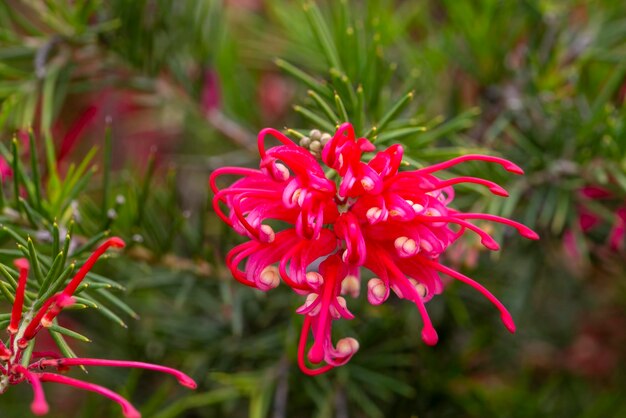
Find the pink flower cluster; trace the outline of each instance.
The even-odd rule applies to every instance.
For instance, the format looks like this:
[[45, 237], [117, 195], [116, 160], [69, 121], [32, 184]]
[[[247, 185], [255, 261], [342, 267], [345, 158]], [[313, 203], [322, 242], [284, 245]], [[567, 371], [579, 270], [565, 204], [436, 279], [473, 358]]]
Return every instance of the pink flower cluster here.
[[[375, 275], [367, 283], [367, 299], [373, 306], [383, 303], [393, 291], [398, 297], [414, 302], [423, 319], [422, 339], [429, 345], [436, 344], [438, 337], [424, 306], [433, 296], [442, 292], [443, 287], [439, 272], [473, 286], [498, 308], [505, 326], [513, 333], [516, 326], [506, 308], [485, 287], [466, 276], [439, 263], [441, 254], [467, 230], [477, 233], [485, 247], [494, 251], [500, 248], [489, 234], [469, 221], [474, 220], [490, 220], [511, 226], [528, 239], [538, 239], [538, 235], [527, 227], [511, 220], [483, 213], [463, 213], [448, 207], [454, 197], [453, 184], [473, 183], [485, 186], [494, 194], [507, 197], [507, 192], [497, 184], [480, 178], [464, 177], [442, 180], [432, 174], [465, 161], [481, 160], [498, 164], [511, 173], [523, 174], [522, 169], [507, 160], [485, 155], [467, 155], [417, 170], [400, 171], [404, 149], [398, 144], [376, 153], [368, 162], [363, 161], [363, 153], [375, 152], [375, 146], [367, 138], [357, 138], [351, 125], [345, 122], [321, 149], [321, 160], [330, 170], [326, 170], [309, 150], [296, 144], [276, 130], [268, 128], [259, 132], [258, 145], [261, 161], [259, 169], [228, 167], [217, 169], [209, 181], [215, 194], [214, 207], [217, 214], [238, 233], [250, 239], [229, 252], [226, 261], [235, 279], [248, 286], [266, 291], [278, 286], [281, 280], [299, 294], [305, 296], [305, 303], [296, 311], [305, 317], [299, 345], [298, 362], [304, 373], [315, 375], [346, 363], [360, 347], [355, 338], [342, 338], [333, 346], [331, 331], [333, 320], [354, 318], [343, 295], [358, 296], [363, 268]], [[217, 178], [224, 175], [242, 176], [227, 188], [218, 189]], [[305, 353], [310, 332], [314, 340], [306, 356], [311, 363], [324, 365], [316, 369], [307, 367]], [[280, 141], [280, 145], [266, 149], [265, 138], [269, 135]]]
[[20, 271], [8, 327], [9, 341], [8, 345], [0, 340], [0, 394], [5, 392], [10, 385], [15, 385], [27, 381], [32, 387], [35, 396], [30, 408], [35, 415], [45, 415], [49, 408], [42, 387], [42, 382], [54, 382], [97, 393], [119, 403], [126, 418], [140, 418], [140, 414], [129, 402], [120, 395], [104, 387], [45, 370], [52, 368], [63, 373], [73, 366], [97, 366], [138, 368], [162, 372], [173, 375], [181, 385], [194, 389], [197, 385], [190, 377], [180, 371], [163, 366], [139, 362], [85, 358], [64, 358], [55, 353], [30, 351], [29, 348], [40, 330], [51, 326], [54, 320], [64, 308], [74, 303], [74, 293], [87, 274], [101, 255], [110, 247], [123, 247], [124, 243], [120, 238], [114, 237], [104, 242], [87, 260], [64, 289], [45, 300], [37, 310], [33, 305], [23, 316], [25, 295], [30, 265], [26, 259], [17, 259], [14, 264]]
[[[583, 233], [587, 233], [598, 226], [601, 222], [601, 217], [595, 213], [592, 209], [585, 206], [585, 202], [589, 201], [616, 200], [620, 198], [607, 189], [596, 186], [586, 186], [579, 190], [582, 203], [579, 207], [579, 214], [578, 218], [580, 227]], [[613, 222], [611, 226], [607, 242], [611, 250], [618, 251], [623, 249], [626, 235], [626, 202], [622, 201], [613, 212], [614, 218]]]
[[[600, 186], [588, 185], [579, 189], [575, 195], [578, 201], [576, 207], [577, 213], [575, 225], [565, 229], [563, 236], [563, 247], [568, 256], [574, 260], [584, 260], [583, 253], [575, 231], [580, 231], [592, 244], [591, 234], [605, 227], [606, 219], [597, 212], [598, 204], [612, 212], [613, 217], [608, 234], [602, 247], [606, 248], [612, 252], [620, 252], [624, 250], [626, 242], [626, 202], [619, 195], [608, 189]], [[601, 251], [598, 255], [608, 253]]]

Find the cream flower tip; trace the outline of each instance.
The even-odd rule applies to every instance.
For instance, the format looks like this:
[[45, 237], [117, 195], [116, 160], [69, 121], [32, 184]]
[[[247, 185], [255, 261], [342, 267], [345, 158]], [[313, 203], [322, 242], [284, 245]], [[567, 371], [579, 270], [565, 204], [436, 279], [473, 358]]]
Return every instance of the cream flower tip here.
[[296, 312], [300, 314], [305, 314], [311, 316], [316, 316], [319, 312], [321, 308], [320, 304], [316, 302], [318, 298], [318, 294], [314, 293], [309, 293], [306, 297], [304, 304], [297, 309], [296, 308]]
[[288, 179], [290, 174], [288, 169], [284, 164], [280, 163], [276, 163], [275, 166], [275, 177], [279, 180], [283, 181], [287, 179]]
[[292, 192], [291, 196], [290, 201], [293, 205], [297, 204], [298, 200], [299, 200], [300, 196], [303, 192], [304, 191], [300, 188], [297, 189]]
[[314, 293], [311, 293], [307, 295], [305, 302], [305, 306], [308, 307], [312, 305], [317, 299], [318, 298], [318, 294]]
[[421, 298], [422, 298], [426, 297], [428, 291], [425, 285], [412, 278], [409, 278], [409, 280], [412, 285], [415, 289]]
[[425, 240], [420, 240], [420, 248], [425, 251], [427, 252], [431, 252], [433, 249], [433, 247], [431, 243]]
[[420, 283], [416, 285], [415, 288], [419, 295], [423, 298], [427, 296], [427, 290], [426, 286]]
[[382, 209], [378, 207], [372, 207], [367, 210], [366, 215], [367, 220], [371, 223], [373, 223], [380, 219], [382, 213]]
[[347, 303], [345, 298], [341, 296], [338, 296], [337, 298], [337, 302], [343, 309], [347, 309]]
[[397, 238], [396, 238], [394, 242], [394, 245], [397, 250], [403, 249], [402, 248], [403, 246], [406, 241], [410, 239], [409, 238], [405, 236], [401, 236]]
[[368, 285], [368, 291], [372, 297], [378, 300], [384, 298], [387, 292], [386, 286], [382, 280], [378, 278], [374, 278], [369, 280]]
[[368, 177], [364, 177], [360, 182], [364, 190], [369, 191], [374, 189], [375, 185], [374, 181], [370, 178]]
[[357, 277], [352, 275], [347, 275], [343, 280], [341, 284], [341, 294], [346, 294], [356, 298], [360, 292], [360, 282]]
[[260, 234], [263, 241], [269, 243], [273, 242], [275, 238], [275, 233], [272, 227], [268, 225], [261, 225], [260, 230]]
[[316, 288], [322, 285], [323, 285], [324, 281], [323, 276], [320, 274], [316, 272], [307, 272], [305, 276], [307, 283], [309, 283], [312, 287]]
[[260, 274], [259, 281], [268, 288], [274, 288], [278, 286], [280, 282], [280, 277], [278, 268], [274, 266], [266, 266]]
[[424, 206], [418, 203], [415, 203], [411, 205], [414, 210], [416, 213], [420, 213], [420, 212], [424, 211]]
[[394, 242], [394, 246], [398, 252], [402, 256], [410, 256], [416, 254], [419, 250], [417, 243], [414, 239], [404, 236], [399, 236]]
[[434, 208], [429, 208], [425, 210], [423, 214], [426, 216], [434, 217], [441, 216], [441, 212], [438, 210]]
[[337, 351], [343, 355], [347, 356], [353, 354], [358, 351], [360, 346], [357, 340], [351, 337], [341, 338], [337, 343]]

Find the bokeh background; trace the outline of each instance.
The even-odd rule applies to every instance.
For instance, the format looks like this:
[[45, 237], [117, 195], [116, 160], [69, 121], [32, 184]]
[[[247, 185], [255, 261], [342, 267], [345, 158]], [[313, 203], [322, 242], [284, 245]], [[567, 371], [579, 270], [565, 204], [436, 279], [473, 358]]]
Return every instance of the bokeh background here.
[[[97, 270], [125, 287], [114, 294], [127, 305], [65, 313], [63, 325], [89, 337], [93, 342], [68, 341], [75, 351], [84, 356], [141, 360], [177, 367], [195, 377], [201, 385], [194, 393], [179, 387], [172, 379], [147, 372], [93, 369], [81, 377], [116, 390], [133, 401], [146, 417], [340, 417], [626, 417], [626, 4], [616, 0], [324, 1], [315, 3], [281, 0], [48, 0], [6, 0], [0, 3], [0, 136], [7, 145], [13, 136], [26, 144], [20, 153], [28, 161], [27, 127], [55, 141], [55, 160], [61, 176], [98, 146], [89, 165], [95, 171], [73, 200], [72, 213], [85, 240], [108, 228], [132, 243], [124, 253], [98, 264]], [[282, 286], [266, 294], [243, 287], [232, 279], [222, 263], [226, 252], [240, 241], [212, 212], [207, 182], [210, 172], [221, 165], [256, 165], [255, 134], [264, 127], [289, 128], [294, 139], [314, 128], [332, 133], [334, 115], [352, 121], [361, 135], [378, 123], [377, 144], [403, 143], [410, 164], [420, 165], [475, 151], [506, 157], [523, 167], [527, 176], [515, 177], [478, 163], [455, 171], [497, 180], [511, 192], [506, 200], [471, 187], [459, 188], [456, 206], [510, 217], [536, 229], [543, 239], [530, 243], [496, 225], [493, 229], [503, 250], [488, 254], [472, 236], [451, 246], [447, 261], [489, 287], [511, 310], [519, 331], [509, 336], [492, 306], [470, 289], [453, 283], [428, 305], [441, 340], [432, 348], [420, 341], [420, 317], [412, 304], [392, 299], [382, 306], [369, 307], [364, 294], [349, 303], [357, 318], [337, 325], [341, 333], [358, 337], [361, 349], [349, 364], [317, 378], [301, 374], [294, 359], [301, 318], [293, 312], [302, 299]], [[121, 417], [118, 405], [94, 395], [46, 385], [52, 417]], [[0, 396], [0, 417], [30, 417], [31, 390], [23, 384]], [[4, 189], [10, 189], [13, 174], [7, 158], [0, 161]], [[15, 248], [10, 234], [1, 233], [3, 248]], [[0, 261], [9, 265], [12, 252], [1, 253]], [[2, 222], [11, 222], [10, 212], [5, 207]]]

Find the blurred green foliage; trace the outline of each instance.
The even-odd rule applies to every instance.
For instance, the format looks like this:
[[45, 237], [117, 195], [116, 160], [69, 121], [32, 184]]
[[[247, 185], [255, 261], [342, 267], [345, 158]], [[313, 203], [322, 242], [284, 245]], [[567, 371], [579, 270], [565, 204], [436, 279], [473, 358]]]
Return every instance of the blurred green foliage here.
[[[0, 261], [5, 265], [22, 254], [14, 245], [28, 238], [46, 270], [59, 249], [50, 238], [74, 222], [71, 245], [91, 246], [106, 234], [120, 235], [131, 244], [123, 254], [98, 266], [98, 280], [114, 279], [118, 292], [97, 290], [106, 317], [67, 312], [71, 325], [94, 342], [72, 344], [73, 350], [93, 356], [148, 361], [178, 367], [200, 381], [196, 393], [186, 393], [167, 378], [140, 371], [90, 370], [90, 380], [121, 391], [148, 417], [515, 417], [626, 417], [626, 280], [624, 236], [616, 244], [609, 241], [626, 200], [626, 5], [612, 0], [333, 1], [243, 0], [80, 0], [5, 0], [0, 7], [0, 151], [13, 176], [3, 175]], [[320, 377], [305, 377], [298, 369], [294, 358], [301, 318], [293, 313], [300, 300], [283, 287], [266, 294], [244, 288], [231, 279], [221, 260], [238, 239], [211, 213], [206, 181], [211, 170], [223, 165], [256, 164], [255, 133], [265, 126], [287, 129], [294, 140], [314, 128], [329, 132], [346, 119], [378, 145], [402, 142], [408, 164], [417, 166], [469, 152], [497, 153], [521, 165], [528, 175], [516, 179], [483, 165], [470, 164], [460, 170], [506, 184], [511, 196], [500, 200], [478, 189], [466, 194], [460, 187], [456, 205], [510, 217], [536, 228], [543, 240], [527, 244], [499, 229], [495, 232], [505, 244], [500, 254], [484, 255], [473, 241], [462, 242], [451, 260], [487, 285], [510, 308], [518, 325], [517, 335], [507, 335], [488, 303], [467, 289], [452, 285], [428, 306], [441, 339], [435, 348], [425, 346], [419, 338], [419, 316], [412, 305], [395, 301], [373, 308], [362, 297], [350, 303], [356, 319], [338, 326], [359, 338], [361, 349], [349, 364]], [[119, 417], [118, 406], [100, 398], [48, 387], [52, 417]], [[0, 416], [29, 416], [30, 393], [24, 384], [0, 396]], [[604, 191], [601, 198], [585, 196], [585, 188]]]

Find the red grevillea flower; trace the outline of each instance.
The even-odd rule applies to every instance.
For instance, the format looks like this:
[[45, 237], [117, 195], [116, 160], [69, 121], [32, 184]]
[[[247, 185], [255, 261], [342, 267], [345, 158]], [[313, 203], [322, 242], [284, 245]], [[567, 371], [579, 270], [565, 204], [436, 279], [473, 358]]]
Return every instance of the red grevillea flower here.
[[[374, 145], [365, 138], [357, 138], [351, 125], [346, 122], [324, 146], [320, 155], [329, 175], [311, 152], [273, 129], [264, 129], [259, 133], [258, 143], [261, 160], [259, 169], [228, 167], [218, 169], [211, 175], [210, 184], [215, 194], [214, 207], [217, 214], [238, 233], [251, 239], [229, 251], [226, 262], [234, 277], [245, 285], [266, 291], [279, 285], [281, 280], [307, 299], [296, 312], [305, 316], [299, 347], [298, 363], [304, 372], [313, 375], [346, 363], [360, 347], [354, 338], [342, 338], [334, 346], [330, 335], [333, 321], [342, 318], [353, 319], [343, 295], [358, 296], [363, 267], [375, 275], [367, 282], [367, 299], [374, 306], [383, 303], [392, 291], [398, 296], [415, 304], [423, 319], [422, 339], [429, 345], [435, 344], [438, 338], [425, 307], [426, 302], [442, 291], [441, 273], [468, 284], [484, 295], [500, 312], [503, 323], [513, 333], [515, 329], [513, 319], [501, 302], [479, 283], [439, 262], [440, 255], [467, 230], [475, 233], [486, 248], [497, 251], [500, 247], [488, 233], [471, 222], [476, 220], [497, 222], [513, 227], [525, 238], [538, 239], [538, 235], [530, 229], [512, 220], [481, 213], [463, 213], [449, 206], [454, 197], [453, 185], [461, 183], [473, 183], [485, 186], [495, 195], [508, 196], [507, 191], [495, 183], [480, 178], [464, 177], [442, 180], [433, 174], [465, 161], [478, 160], [494, 163], [515, 174], [523, 174], [522, 168], [505, 159], [483, 155], [467, 155], [417, 170], [399, 171], [404, 149], [398, 144], [376, 154], [366, 163], [362, 158], [363, 153], [376, 151]], [[224, 175], [233, 175], [242, 177], [226, 188], [218, 189], [217, 178]], [[280, 141], [280, 145], [265, 149], [265, 139], [268, 134]], [[326, 363], [315, 370], [307, 366], [305, 357], [313, 364]], [[306, 353], [308, 335], [313, 334], [313, 344]]]
[[88, 259], [64, 289], [49, 298], [37, 309], [33, 304], [24, 316], [24, 297], [29, 269], [29, 262], [25, 259], [16, 259], [15, 264], [19, 271], [19, 276], [8, 328], [9, 338], [8, 345], [0, 340], [0, 394], [5, 392], [10, 385], [15, 385], [27, 381], [31, 386], [35, 395], [30, 408], [35, 415], [46, 415], [49, 409], [43, 391], [42, 382], [54, 382], [97, 393], [109, 398], [119, 404], [125, 417], [130, 418], [140, 418], [140, 414], [130, 403], [120, 395], [104, 387], [45, 370], [51, 369], [63, 372], [74, 366], [96, 366], [137, 368], [151, 370], [169, 374], [175, 377], [181, 385], [195, 389], [197, 384], [187, 375], [177, 370], [163, 366], [139, 362], [88, 358], [64, 358], [54, 353], [46, 353], [31, 352], [27, 350], [41, 329], [52, 325], [54, 319], [64, 307], [71, 305], [74, 301], [73, 295], [77, 288], [100, 256], [110, 247], [123, 247], [124, 243], [120, 238], [114, 237], [104, 242]]

